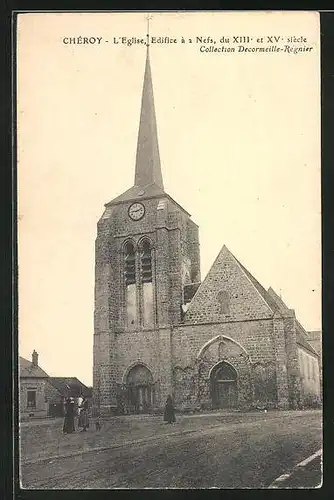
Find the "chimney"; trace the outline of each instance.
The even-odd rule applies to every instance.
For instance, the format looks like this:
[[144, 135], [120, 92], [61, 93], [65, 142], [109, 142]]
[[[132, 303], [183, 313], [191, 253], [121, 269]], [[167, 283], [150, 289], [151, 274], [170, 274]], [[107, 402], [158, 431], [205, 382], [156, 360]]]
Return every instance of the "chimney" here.
[[38, 353], [34, 350], [32, 354], [32, 364], [34, 367], [38, 367]]

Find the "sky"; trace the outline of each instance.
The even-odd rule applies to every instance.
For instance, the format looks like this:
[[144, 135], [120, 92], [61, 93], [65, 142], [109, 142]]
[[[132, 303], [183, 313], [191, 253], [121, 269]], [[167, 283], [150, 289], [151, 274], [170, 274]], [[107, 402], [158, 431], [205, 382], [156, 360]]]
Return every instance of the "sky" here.
[[[177, 43], [151, 44], [150, 54], [161, 160], [165, 191], [187, 210], [200, 228], [201, 268], [203, 280], [224, 243], [265, 288], [274, 287], [307, 330], [321, 329], [320, 101], [319, 20], [317, 13], [287, 12], [209, 13], [153, 13], [150, 28], [151, 36], [177, 38]], [[144, 44], [112, 44], [113, 37], [146, 37], [146, 13], [31, 13], [18, 16], [18, 136], [19, 354], [29, 359], [34, 348], [39, 352], [39, 365], [51, 376], [75, 376], [88, 385], [92, 384], [93, 316], [94, 306], [94, 247], [97, 223], [107, 203], [133, 185], [136, 148], [146, 51]], [[312, 50], [304, 53], [239, 53], [201, 52], [200, 47], [211, 47], [210, 43], [180, 43], [180, 38], [250, 36], [254, 38], [272, 36], [305, 36]], [[79, 36], [90, 38], [103, 37], [100, 44], [65, 44], [62, 39]]]

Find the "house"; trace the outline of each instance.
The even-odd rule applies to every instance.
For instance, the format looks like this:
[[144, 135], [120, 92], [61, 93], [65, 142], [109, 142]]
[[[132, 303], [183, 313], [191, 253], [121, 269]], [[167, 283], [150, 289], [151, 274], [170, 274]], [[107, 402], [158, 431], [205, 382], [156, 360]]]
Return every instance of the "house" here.
[[20, 393], [19, 398], [20, 418], [35, 417], [43, 417], [47, 416], [48, 410], [48, 405], [46, 399], [45, 390], [46, 382], [50, 376], [38, 365], [38, 353], [34, 350], [32, 354], [32, 362], [22, 357], [19, 358], [19, 369], [20, 379], [19, 383]]
[[45, 391], [48, 404], [48, 416], [64, 416], [64, 404], [66, 399], [70, 397], [74, 399], [76, 405], [79, 397], [83, 396], [90, 401], [92, 397], [92, 389], [88, 387], [75, 377], [49, 377], [46, 382]]
[[64, 403], [66, 398], [73, 397], [76, 403], [79, 397], [83, 396], [90, 402], [92, 398], [92, 389], [83, 384], [80, 380], [75, 377], [50, 377], [38, 364], [38, 353], [34, 350], [32, 354], [32, 362], [22, 357], [19, 358], [20, 388], [20, 395], [19, 399], [20, 405], [20, 418], [25, 419], [32, 417], [37, 417], [41, 418], [49, 416], [64, 416]]

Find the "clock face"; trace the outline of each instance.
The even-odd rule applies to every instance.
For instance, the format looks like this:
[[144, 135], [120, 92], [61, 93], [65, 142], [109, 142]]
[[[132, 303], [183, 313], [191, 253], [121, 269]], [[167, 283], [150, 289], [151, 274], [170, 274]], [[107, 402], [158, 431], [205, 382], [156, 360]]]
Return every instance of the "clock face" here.
[[141, 219], [144, 216], [145, 212], [145, 208], [143, 204], [139, 203], [134, 203], [129, 207], [128, 212], [128, 213], [131, 219], [136, 221]]

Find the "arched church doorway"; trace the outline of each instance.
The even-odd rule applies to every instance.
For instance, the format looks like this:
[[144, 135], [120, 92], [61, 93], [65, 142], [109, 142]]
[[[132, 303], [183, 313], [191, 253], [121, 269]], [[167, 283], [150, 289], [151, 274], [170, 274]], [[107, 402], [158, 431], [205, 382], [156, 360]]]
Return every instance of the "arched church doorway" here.
[[233, 366], [226, 362], [221, 362], [212, 370], [210, 378], [212, 395], [212, 400], [214, 408], [234, 408], [237, 403], [237, 373]]
[[131, 368], [128, 373], [126, 381], [128, 392], [128, 404], [132, 413], [145, 413], [149, 412], [153, 405], [154, 393], [154, 387], [152, 374], [148, 368], [142, 364], [138, 364]]

